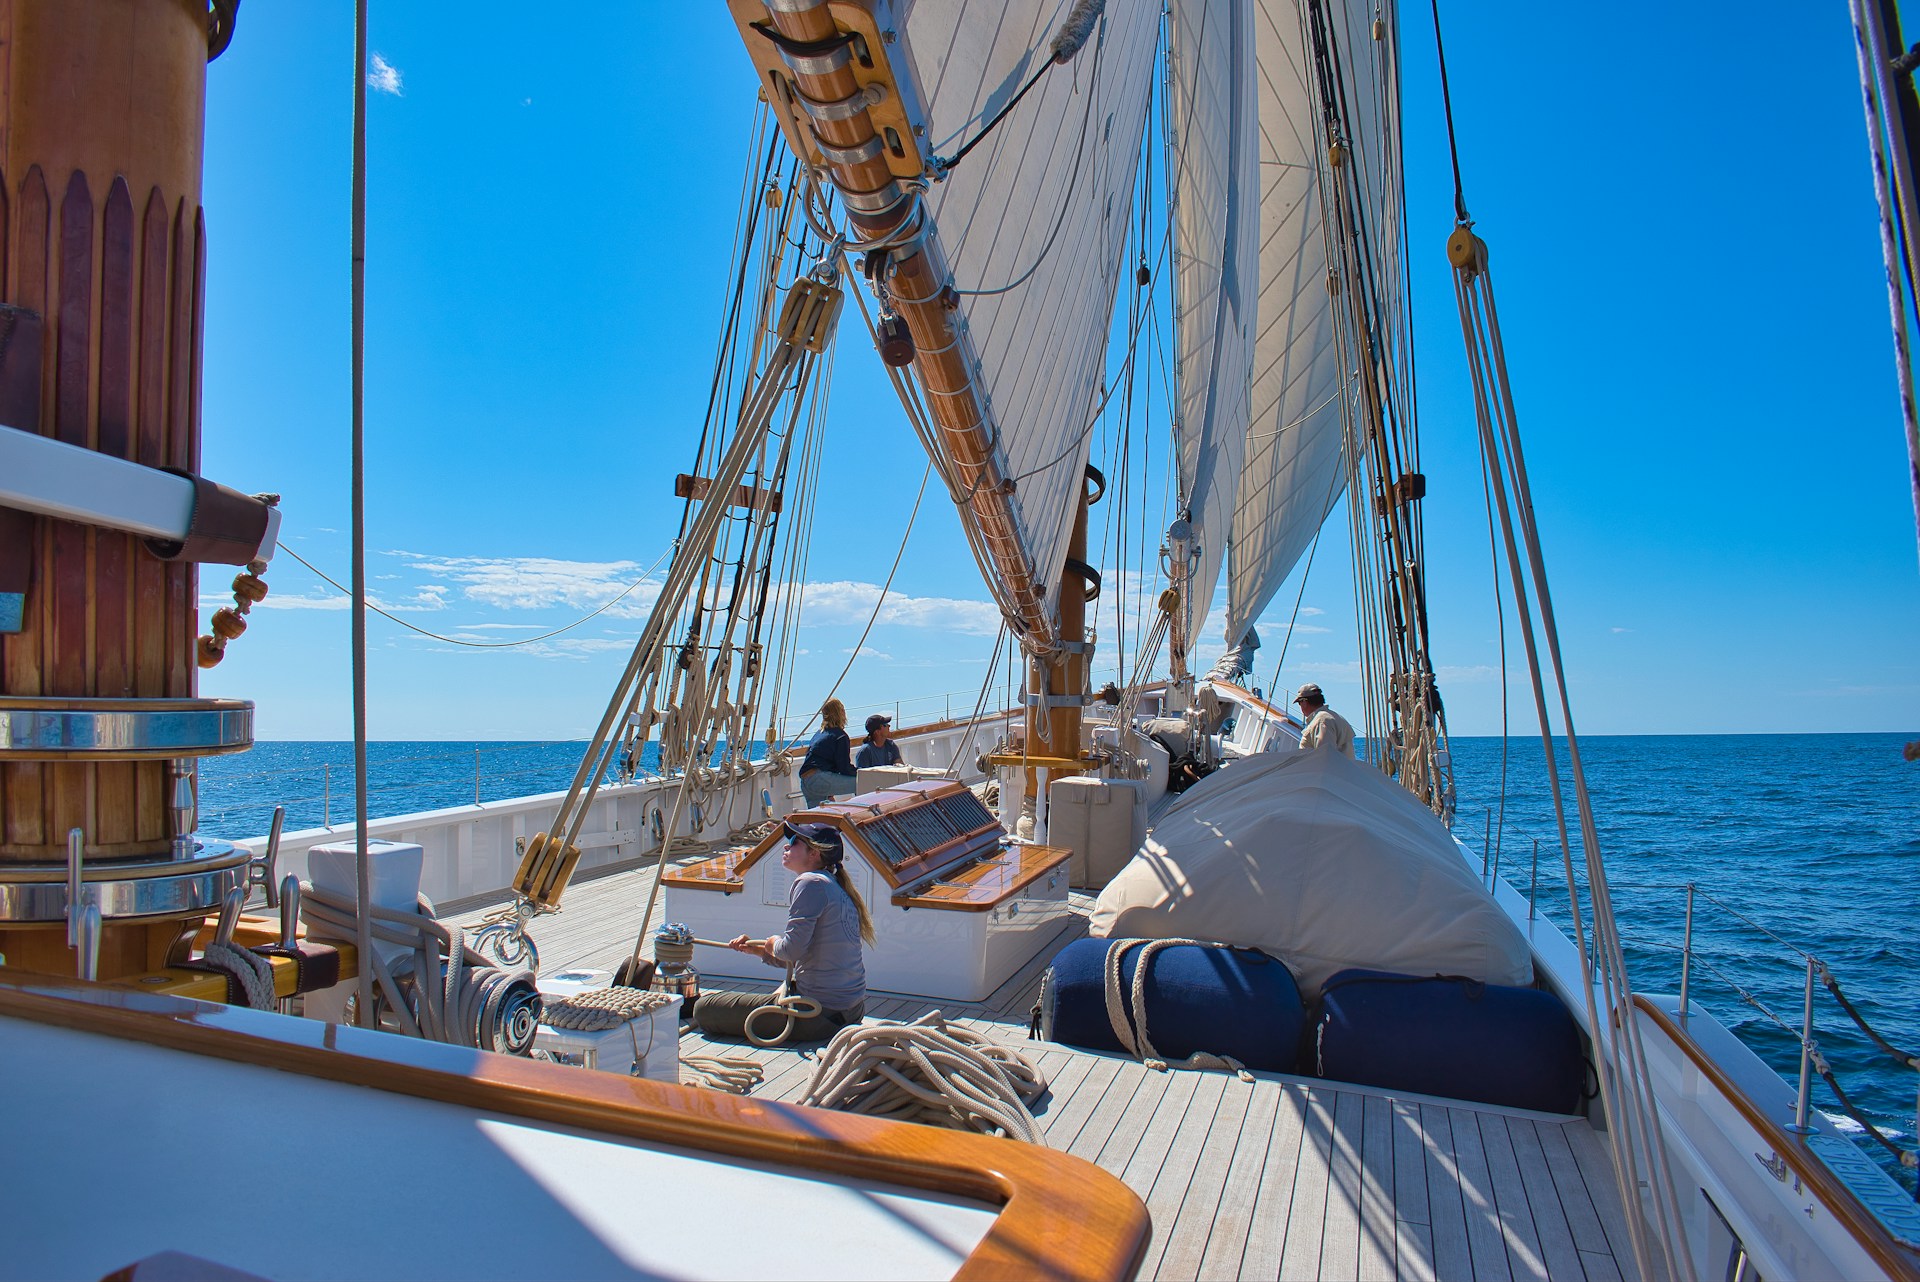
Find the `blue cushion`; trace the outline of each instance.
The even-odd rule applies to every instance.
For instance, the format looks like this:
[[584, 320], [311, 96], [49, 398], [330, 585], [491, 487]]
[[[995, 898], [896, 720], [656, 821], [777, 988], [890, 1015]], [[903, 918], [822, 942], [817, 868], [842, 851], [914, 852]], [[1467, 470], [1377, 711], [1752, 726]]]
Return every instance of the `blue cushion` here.
[[1316, 1067], [1320, 1077], [1376, 1087], [1550, 1113], [1576, 1112], [1587, 1079], [1579, 1031], [1561, 999], [1544, 990], [1488, 985], [1460, 977], [1417, 977], [1351, 968], [1333, 975], [1324, 986], [1316, 1032]]
[[[1148, 1033], [1156, 1052], [1175, 1061], [1201, 1051], [1231, 1057], [1254, 1069], [1289, 1072], [1295, 1064], [1307, 1016], [1294, 979], [1283, 964], [1257, 950], [1176, 943], [1157, 950], [1148, 965], [1145, 1000]], [[1049, 975], [1050, 1011], [1043, 1011], [1044, 1031], [1050, 1039], [1091, 1050], [1123, 1052], [1106, 1011], [1105, 968], [1109, 947], [1129, 946], [1122, 960], [1122, 995], [1131, 1030], [1132, 985], [1145, 942], [1086, 938], [1070, 944], [1055, 957]]]

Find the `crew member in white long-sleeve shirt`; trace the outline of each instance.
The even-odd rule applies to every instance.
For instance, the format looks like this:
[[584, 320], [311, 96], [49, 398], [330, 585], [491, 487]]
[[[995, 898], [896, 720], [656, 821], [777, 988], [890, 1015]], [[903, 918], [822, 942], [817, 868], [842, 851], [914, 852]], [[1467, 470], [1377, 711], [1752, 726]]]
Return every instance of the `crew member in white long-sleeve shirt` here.
[[1304, 725], [1299, 741], [1301, 749], [1326, 748], [1355, 757], [1353, 728], [1347, 720], [1327, 706], [1323, 692], [1317, 684], [1309, 683], [1301, 686], [1294, 701], [1300, 710]]

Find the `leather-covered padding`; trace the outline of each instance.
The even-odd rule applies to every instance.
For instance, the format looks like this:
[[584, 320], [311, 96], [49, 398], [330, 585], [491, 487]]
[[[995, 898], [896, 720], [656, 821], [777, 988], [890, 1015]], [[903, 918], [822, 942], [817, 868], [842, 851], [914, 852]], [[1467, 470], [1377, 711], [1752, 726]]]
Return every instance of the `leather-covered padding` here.
[[258, 499], [184, 470], [170, 467], [162, 469], [192, 481], [197, 489], [188, 534], [182, 541], [145, 539], [146, 547], [161, 560], [244, 565], [254, 559], [264, 537], [268, 521], [268, 506]]

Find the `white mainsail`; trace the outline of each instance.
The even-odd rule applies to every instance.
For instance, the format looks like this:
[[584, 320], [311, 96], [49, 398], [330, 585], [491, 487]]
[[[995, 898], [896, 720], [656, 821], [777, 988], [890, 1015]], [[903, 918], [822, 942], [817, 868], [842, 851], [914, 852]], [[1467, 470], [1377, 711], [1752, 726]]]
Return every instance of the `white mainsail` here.
[[[951, 271], [1008, 476], [1017, 482], [1012, 502], [1023, 541], [1054, 607], [1103, 380], [1108, 329], [1125, 240], [1151, 78], [1159, 7], [1113, 3], [1078, 56], [1052, 70], [927, 196], [927, 206]], [[927, 154], [950, 157], [989, 122], [1049, 57], [1048, 44], [1072, 6], [1069, 0], [970, 0], [964, 3], [916, 4], [906, 22], [906, 38], [929, 123]]]
[[[1227, 636], [1236, 641], [1257, 618], [1301, 556], [1344, 488], [1343, 425], [1360, 356], [1343, 348], [1338, 331], [1352, 281], [1331, 289], [1338, 257], [1330, 252], [1324, 202], [1329, 140], [1311, 62], [1315, 56], [1304, 0], [1256, 0], [1254, 21], [1259, 69], [1261, 224], [1259, 323], [1253, 378], [1253, 408], [1233, 533]], [[1356, 166], [1369, 215], [1368, 238], [1389, 249], [1397, 243], [1398, 156], [1386, 136], [1396, 106], [1387, 61], [1393, 21], [1392, 4], [1380, 11], [1367, 4], [1323, 0], [1331, 64], [1336, 65], [1350, 123], [1346, 162]]]
[[1237, 489], [1245, 460], [1258, 283], [1260, 215], [1259, 145], [1252, 13], [1243, 0], [1176, 0], [1170, 10], [1167, 87], [1168, 159], [1174, 207], [1175, 288], [1174, 309], [1178, 356], [1177, 454], [1186, 519], [1192, 529], [1196, 560], [1186, 578], [1187, 635], [1196, 629], [1209, 608], [1232, 528]]

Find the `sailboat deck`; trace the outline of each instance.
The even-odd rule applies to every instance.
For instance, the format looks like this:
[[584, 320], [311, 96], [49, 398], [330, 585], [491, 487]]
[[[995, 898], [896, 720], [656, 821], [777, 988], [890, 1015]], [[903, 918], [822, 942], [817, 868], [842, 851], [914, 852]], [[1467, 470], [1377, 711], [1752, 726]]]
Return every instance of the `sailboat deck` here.
[[[868, 1018], [908, 1020], [931, 1011], [1021, 1049], [1046, 1074], [1051, 1088], [1034, 1109], [1048, 1145], [1090, 1160], [1126, 1182], [1149, 1207], [1154, 1230], [1138, 1276], [1171, 1279], [1234, 1277], [1569, 1279], [1629, 1279], [1636, 1276], [1605, 1146], [1587, 1122], [1262, 1073], [1250, 1084], [1224, 1072], [1155, 1072], [1130, 1059], [1027, 1039], [1028, 1018], [1046, 962], [1034, 960], [982, 1003], [953, 1003], [874, 991], [867, 1006]], [[533, 927], [546, 973], [572, 968], [613, 969], [629, 950], [655, 871], [649, 866], [570, 887], [562, 913], [540, 918]], [[680, 1052], [757, 1059], [766, 1074], [755, 1096], [790, 1101], [804, 1096], [816, 1059], [811, 1050], [762, 1049], [687, 1033]], [[482, 907], [452, 919], [471, 928], [486, 914]]]

